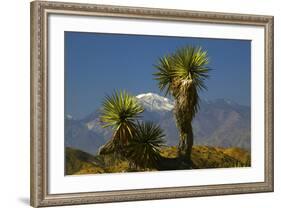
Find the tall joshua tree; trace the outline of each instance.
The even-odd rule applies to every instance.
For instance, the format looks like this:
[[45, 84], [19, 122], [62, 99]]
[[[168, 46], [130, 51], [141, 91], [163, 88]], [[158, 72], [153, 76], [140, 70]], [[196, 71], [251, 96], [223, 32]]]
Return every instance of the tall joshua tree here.
[[158, 82], [158, 86], [161, 91], [165, 91], [165, 95], [169, 94], [173, 96], [175, 100], [175, 106], [174, 111], [176, 122], [180, 135], [180, 139], [178, 147], [179, 156], [185, 159], [186, 162], [191, 163], [191, 154], [194, 137], [193, 139], [192, 121], [199, 108], [199, 91], [207, 88], [203, 81], [208, 77], [209, 67], [207, 66], [209, 62], [208, 56], [206, 51], [203, 51], [201, 47], [188, 46], [176, 50], [175, 53], [160, 58], [158, 64], [155, 66], [158, 71], [154, 74], [155, 78]]
[[144, 110], [142, 106], [138, 102], [135, 97], [130, 95], [126, 91], [122, 91], [118, 92], [116, 91], [110, 96], [106, 96], [102, 104], [100, 120], [104, 123], [103, 128], [110, 127], [114, 130], [113, 131], [112, 139], [99, 149], [99, 153], [102, 154], [113, 152], [117, 152], [122, 153], [123, 150], [135, 133], [136, 131], [136, 119], [140, 117], [140, 115]]

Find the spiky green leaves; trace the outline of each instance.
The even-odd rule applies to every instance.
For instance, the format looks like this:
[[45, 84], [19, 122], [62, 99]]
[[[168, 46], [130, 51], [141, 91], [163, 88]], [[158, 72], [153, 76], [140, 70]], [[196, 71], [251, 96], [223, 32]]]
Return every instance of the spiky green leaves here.
[[158, 64], [155, 66], [158, 71], [154, 74], [155, 78], [158, 82], [159, 89], [166, 92], [166, 94], [170, 93], [174, 96], [177, 96], [179, 87], [194, 85], [198, 90], [206, 89], [206, 86], [204, 84], [204, 80], [209, 77], [208, 73], [210, 70], [207, 66], [209, 62], [208, 56], [206, 51], [203, 51], [201, 47], [187, 46], [189, 47], [184, 47], [179, 49], [174, 53], [170, 55], [160, 58]]
[[164, 143], [164, 137], [163, 130], [157, 125], [150, 122], [140, 123], [137, 120], [142, 112], [144, 111], [143, 107], [139, 104], [135, 97], [130, 95], [124, 91], [115, 92], [110, 96], [106, 96], [103, 102], [102, 110], [100, 119], [104, 123], [104, 127], [110, 127], [114, 130], [112, 139], [100, 149], [100, 154], [114, 153], [119, 153], [134, 163], [136, 167], [145, 168], [155, 168], [160, 157], [160, 148]]
[[125, 123], [133, 123], [135, 119], [139, 117], [139, 114], [143, 112], [144, 111], [143, 107], [139, 104], [135, 97], [130, 95], [125, 91], [118, 91], [120, 92], [115, 91], [111, 96], [106, 96], [103, 102], [102, 106], [102, 110], [101, 121], [105, 123], [104, 127], [110, 126], [117, 130], [119, 126]]
[[207, 66], [209, 62], [208, 56], [206, 51], [203, 51], [201, 47], [196, 47], [188, 46], [190, 47], [185, 47], [177, 50], [172, 56], [173, 56], [174, 69], [176, 72], [176, 79], [180, 79], [180, 80], [192, 83], [196, 88], [201, 90], [207, 88], [204, 84], [204, 80], [209, 77], [208, 73], [210, 69]]
[[152, 123], [153, 122], [148, 122], [140, 123], [138, 122], [136, 127], [136, 132], [132, 139], [130, 140], [129, 144], [126, 149], [127, 149], [127, 157], [135, 163], [137, 167], [144, 168], [155, 168], [160, 158], [160, 149], [164, 144], [165, 143], [163, 130], [159, 127], [160, 126]]
[[208, 66], [209, 61], [208, 56], [206, 51], [203, 51], [201, 47], [188, 46], [178, 49], [172, 54], [159, 59], [159, 63], [156, 65], [157, 71], [154, 75], [156, 80], [158, 81], [158, 85], [159, 89], [167, 94], [169, 93], [175, 97], [177, 107], [183, 112], [179, 113], [185, 115], [189, 120], [193, 118], [199, 107], [199, 98], [198, 91], [201, 90], [206, 89], [204, 82], [209, 76], [208, 74], [210, 70]]
[[120, 92], [115, 91], [111, 96], [106, 96], [102, 104], [102, 107], [100, 119], [104, 123], [103, 127], [111, 127], [114, 131], [113, 140], [117, 142], [127, 143], [129, 139], [133, 136], [135, 129], [135, 123], [136, 119], [140, 117], [140, 115], [144, 110], [142, 106], [138, 102], [135, 97], [130, 95], [125, 91], [118, 91]]
[[174, 73], [172, 58], [169, 56], [165, 56], [159, 59], [159, 63], [156, 65], [155, 66], [158, 70], [159, 71], [154, 74], [156, 80], [158, 81], [158, 86], [161, 91], [165, 91], [165, 93], [166, 95], [171, 92], [172, 92], [172, 87], [171, 83], [172, 83], [174, 77], [175, 77], [173, 73]]

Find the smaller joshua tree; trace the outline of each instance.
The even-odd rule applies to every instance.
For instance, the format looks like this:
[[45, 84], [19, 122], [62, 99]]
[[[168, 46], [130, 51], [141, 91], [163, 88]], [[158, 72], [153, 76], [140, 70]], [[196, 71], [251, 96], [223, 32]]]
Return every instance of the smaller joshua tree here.
[[139, 168], [155, 168], [157, 167], [157, 163], [160, 159], [161, 158], [160, 153], [160, 149], [164, 144], [165, 143], [163, 130], [159, 127], [161, 126], [155, 124], [151, 122], [147, 122], [139, 123], [138, 121], [136, 131], [134, 135], [130, 141], [126, 149], [126, 154], [129, 160], [130, 160]]
[[140, 105], [135, 97], [130, 95], [125, 91], [118, 91], [120, 92], [115, 91], [111, 96], [106, 96], [102, 104], [100, 120], [104, 123], [103, 128], [110, 127], [114, 130], [113, 131], [112, 139], [99, 149], [99, 154], [113, 153], [112, 152], [124, 154], [124, 150], [125, 146], [129, 143], [130, 139], [135, 135], [136, 129], [136, 121], [140, 116], [140, 115], [144, 110], [142, 106]]

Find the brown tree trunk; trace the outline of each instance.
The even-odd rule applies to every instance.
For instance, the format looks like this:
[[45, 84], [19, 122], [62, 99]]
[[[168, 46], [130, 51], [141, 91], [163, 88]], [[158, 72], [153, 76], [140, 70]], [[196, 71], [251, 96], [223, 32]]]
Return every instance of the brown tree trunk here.
[[179, 150], [179, 155], [186, 163], [191, 164], [191, 156], [193, 144], [194, 139], [193, 134], [191, 122], [190, 122], [180, 135], [180, 140], [178, 148]]
[[187, 141], [187, 146], [185, 154], [185, 158], [186, 157], [189, 164], [191, 164], [191, 156], [193, 144], [194, 140], [192, 127], [191, 122], [188, 126]]

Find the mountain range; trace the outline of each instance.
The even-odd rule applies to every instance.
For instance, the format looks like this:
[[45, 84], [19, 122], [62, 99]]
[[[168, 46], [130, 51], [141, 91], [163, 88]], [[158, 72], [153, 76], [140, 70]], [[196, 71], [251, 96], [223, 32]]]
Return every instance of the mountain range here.
[[[250, 107], [241, 105], [227, 99], [205, 100], [200, 100], [200, 108], [193, 121], [194, 141], [195, 145], [204, 145], [220, 147], [239, 147], [250, 151], [251, 147], [251, 120]], [[108, 141], [112, 137], [112, 132], [110, 128], [103, 128], [99, 118], [99, 110], [97, 110], [82, 119], [75, 119], [70, 115], [65, 115], [65, 146], [75, 148], [92, 154], [96, 154], [99, 147]], [[170, 146], [178, 145], [178, 131], [176, 127], [173, 111], [174, 105], [174, 101], [168, 98], [150, 92], [150, 93], [139, 94], [136, 97], [139, 102], [143, 106], [145, 110], [142, 114], [141, 120], [146, 121], [152, 121], [160, 125], [166, 136], [166, 144]]]

